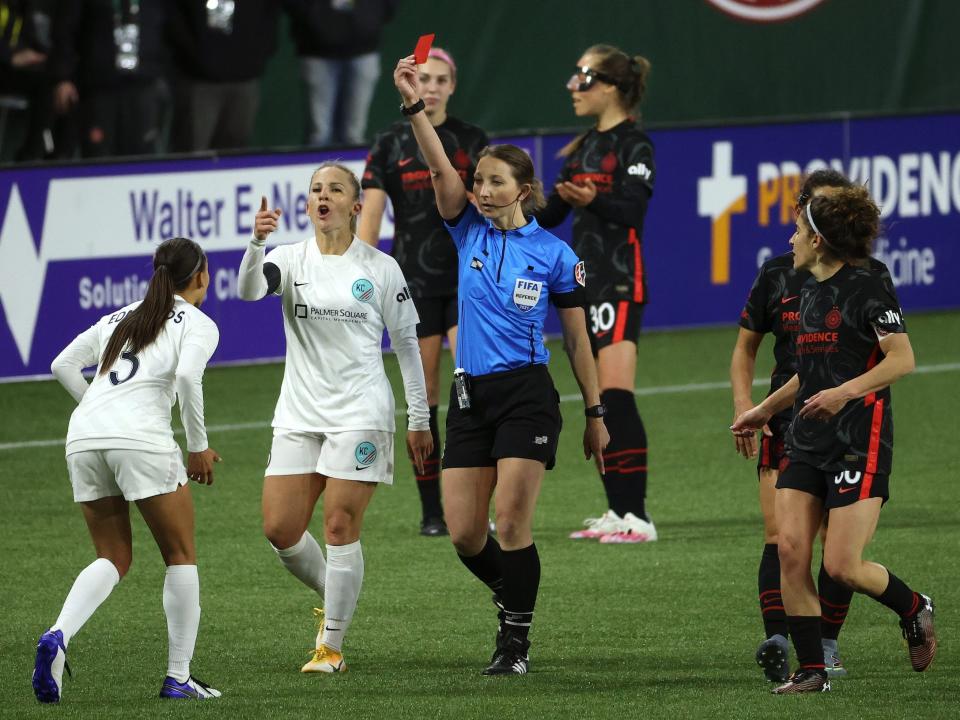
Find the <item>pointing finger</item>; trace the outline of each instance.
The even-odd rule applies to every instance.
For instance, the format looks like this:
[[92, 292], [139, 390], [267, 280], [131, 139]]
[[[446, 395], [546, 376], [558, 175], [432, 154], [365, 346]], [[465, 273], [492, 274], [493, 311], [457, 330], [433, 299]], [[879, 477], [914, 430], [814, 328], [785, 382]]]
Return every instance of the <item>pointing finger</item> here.
[[266, 196], [262, 196], [261, 204], [260, 209], [261, 212], [265, 212], [268, 211], [268, 205]]

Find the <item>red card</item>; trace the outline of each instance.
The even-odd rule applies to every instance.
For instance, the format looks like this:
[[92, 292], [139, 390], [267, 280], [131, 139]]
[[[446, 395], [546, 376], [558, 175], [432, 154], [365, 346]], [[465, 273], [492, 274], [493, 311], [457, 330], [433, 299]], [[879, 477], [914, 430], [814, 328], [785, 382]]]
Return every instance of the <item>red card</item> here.
[[414, 52], [415, 62], [419, 65], [426, 63], [435, 35], [434, 33], [419, 36]]

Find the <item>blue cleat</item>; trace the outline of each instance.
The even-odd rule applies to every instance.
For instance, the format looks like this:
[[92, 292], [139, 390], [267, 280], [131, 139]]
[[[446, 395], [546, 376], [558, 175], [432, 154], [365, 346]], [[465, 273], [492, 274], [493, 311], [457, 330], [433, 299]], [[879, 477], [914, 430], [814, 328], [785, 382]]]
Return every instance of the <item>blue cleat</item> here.
[[216, 698], [221, 696], [221, 692], [200, 681], [191, 675], [184, 684], [169, 676], [165, 677], [159, 696], [166, 699], [178, 699], [199, 700]]
[[62, 678], [64, 667], [70, 673], [69, 667], [66, 663], [65, 645], [62, 632], [48, 630], [41, 635], [37, 644], [35, 667], [32, 678], [32, 683], [37, 700], [43, 703], [56, 703], [60, 701], [62, 684]]

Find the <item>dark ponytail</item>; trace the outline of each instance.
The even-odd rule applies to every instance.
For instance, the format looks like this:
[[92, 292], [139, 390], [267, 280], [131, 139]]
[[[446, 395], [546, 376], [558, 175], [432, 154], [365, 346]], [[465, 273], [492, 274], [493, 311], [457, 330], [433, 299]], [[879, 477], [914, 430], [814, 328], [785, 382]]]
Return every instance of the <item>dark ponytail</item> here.
[[186, 238], [175, 238], [164, 241], [157, 249], [153, 259], [154, 272], [142, 303], [121, 319], [108, 342], [100, 361], [99, 374], [106, 374], [126, 347], [133, 353], [137, 353], [154, 342], [159, 335], [174, 306], [174, 293], [185, 289], [196, 274], [205, 268], [206, 258], [198, 243]]
[[[622, 107], [627, 112], [639, 117], [638, 107], [642, 101], [646, 91], [647, 81], [651, 68], [651, 62], [641, 55], [631, 56], [613, 45], [598, 44], [590, 47], [582, 54], [595, 57], [593, 70], [600, 72], [612, 79], [619, 92], [618, 96]], [[581, 133], [558, 152], [558, 157], [566, 157], [573, 153], [581, 144], [587, 133]]]

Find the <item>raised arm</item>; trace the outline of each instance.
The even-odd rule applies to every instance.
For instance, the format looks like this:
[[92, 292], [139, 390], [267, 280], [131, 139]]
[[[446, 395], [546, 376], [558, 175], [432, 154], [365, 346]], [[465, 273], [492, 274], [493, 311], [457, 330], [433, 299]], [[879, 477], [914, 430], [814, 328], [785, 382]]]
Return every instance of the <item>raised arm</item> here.
[[263, 195], [260, 208], [255, 216], [254, 233], [243, 256], [238, 273], [238, 295], [241, 299], [251, 301], [258, 300], [276, 291], [280, 284], [281, 278], [279, 269], [272, 263], [265, 263], [265, 243], [268, 235], [276, 230], [281, 211], [279, 208], [272, 211], [268, 209], [267, 200]]
[[[430, 170], [439, 213], [446, 220], [451, 220], [460, 215], [468, 200], [463, 182], [446, 155], [439, 137], [422, 110], [410, 116], [411, 125], [419, 147]], [[409, 108], [421, 101], [417, 64], [411, 55], [399, 60], [394, 73], [395, 84], [402, 97], [404, 106]]]

